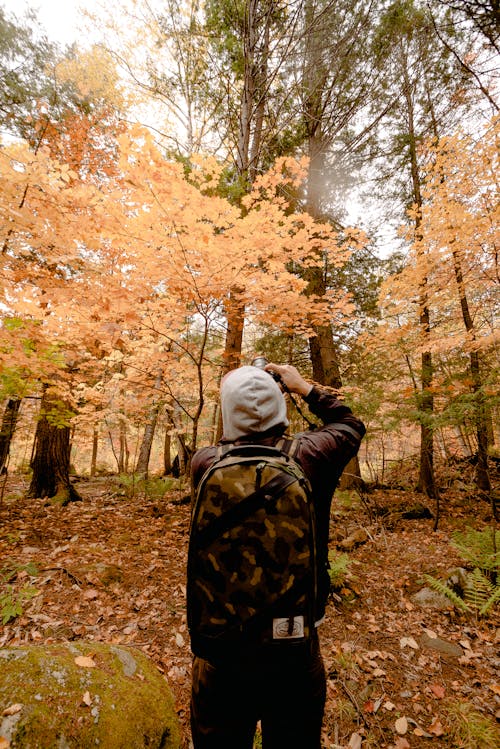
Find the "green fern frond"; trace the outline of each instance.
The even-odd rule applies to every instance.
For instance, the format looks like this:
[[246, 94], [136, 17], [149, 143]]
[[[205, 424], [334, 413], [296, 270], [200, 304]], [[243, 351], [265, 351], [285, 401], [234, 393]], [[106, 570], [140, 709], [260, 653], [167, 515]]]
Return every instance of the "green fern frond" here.
[[494, 572], [500, 570], [500, 531], [495, 531], [490, 528], [480, 531], [469, 528], [462, 532], [454, 532], [452, 538], [452, 544], [466, 561], [470, 562], [473, 566], [485, 571]]
[[348, 568], [350, 564], [350, 559], [348, 554], [330, 551], [328, 557], [329, 567], [328, 571], [330, 578], [332, 588], [340, 588], [344, 583], [348, 574]]
[[464, 599], [471, 609], [479, 609], [486, 604], [494, 592], [494, 587], [490, 581], [477, 566], [473, 571], [467, 575], [467, 582], [464, 591]]
[[462, 611], [466, 612], [470, 611], [470, 608], [464, 600], [452, 589], [444, 582], [427, 574], [424, 574], [424, 579], [429, 583], [430, 587], [448, 598], [453, 603], [455, 607]]
[[490, 598], [486, 601], [484, 605], [480, 608], [479, 613], [482, 616], [488, 614], [491, 609], [500, 601], [500, 586], [497, 586]]

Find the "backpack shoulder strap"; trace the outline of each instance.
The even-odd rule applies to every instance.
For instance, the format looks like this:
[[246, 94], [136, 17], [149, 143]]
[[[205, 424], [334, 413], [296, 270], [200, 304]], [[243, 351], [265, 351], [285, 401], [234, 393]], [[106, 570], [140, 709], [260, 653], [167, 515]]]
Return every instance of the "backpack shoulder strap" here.
[[332, 427], [341, 432], [343, 432], [355, 437], [358, 440], [360, 440], [361, 436], [358, 431], [351, 427], [343, 423], [331, 423], [326, 426]]
[[283, 437], [276, 443], [275, 447], [281, 452], [285, 455], [294, 459], [298, 451], [299, 442], [296, 438], [287, 438]]

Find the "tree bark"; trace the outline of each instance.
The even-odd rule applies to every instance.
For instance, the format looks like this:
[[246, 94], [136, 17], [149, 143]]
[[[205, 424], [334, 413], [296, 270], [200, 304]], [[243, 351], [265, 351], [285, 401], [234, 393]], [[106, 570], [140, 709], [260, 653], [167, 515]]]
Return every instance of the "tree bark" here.
[[[232, 289], [226, 305], [226, 315], [227, 325], [225, 347], [223, 358], [223, 363], [221, 377], [233, 369], [240, 367], [241, 362], [241, 354], [244, 323], [244, 304], [241, 298], [242, 289]], [[222, 417], [219, 413], [216, 436], [216, 442], [222, 437]]]
[[[430, 313], [428, 297], [428, 279], [423, 273], [419, 286], [419, 321], [420, 329], [424, 343], [424, 349], [421, 355], [421, 388], [418, 400], [418, 406], [420, 414], [420, 464], [417, 490], [433, 498], [438, 498], [434, 474], [434, 440], [432, 420], [434, 409], [434, 400], [431, 389], [433, 381], [433, 364], [431, 351], [425, 349], [430, 333]], [[413, 89], [409, 77], [406, 58], [402, 52], [403, 93], [405, 100], [408, 125], [408, 140], [413, 198], [417, 211], [415, 222], [415, 239], [418, 245], [421, 238], [421, 217], [420, 213], [422, 205], [421, 183], [418, 163], [413, 94]], [[424, 262], [423, 252], [421, 248], [417, 250], [420, 262]]]
[[129, 450], [127, 441], [126, 426], [124, 422], [120, 422], [119, 441], [119, 445], [118, 468], [119, 473], [128, 473], [129, 457]]
[[10, 446], [13, 435], [15, 431], [21, 400], [22, 399], [12, 398], [7, 401], [4, 412], [0, 429], [0, 471], [3, 471], [7, 464], [10, 451]]
[[34, 453], [31, 464], [33, 475], [27, 494], [28, 498], [51, 498], [53, 502], [64, 506], [73, 501], [82, 500], [76, 489], [71, 484], [69, 476], [71, 447], [70, 442], [70, 426], [58, 426], [54, 421], [59, 405], [44, 392], [42, 396], [41, 409], [35, 436]]
[[98, 446], [98, 431], [95, 427], [93, 431], [92, 448], [91, 462], [90, 471], [90, 476], [93, 477], [96, 475], [97, 460]]
[[165, 434], [164, 443], [163, 459], [164, 469], [164, 475], [167, 476], [171, 474], [172, 472], [171, 447], [171, 435], [167, 426]]
[[[156, 397], [153, 402], [145, 429], [139, 452], [136, 468], [136, 472], [147, 478], [150, 457], [154, 435], [157, 423], [159, 411], [161, 403]], [[160, 390], [162, 379], [161, 372], [157, 377], [155, 384], [155, 390]]]
[[[476, 484], [481, 491], [488, 495], [491, 491], [491, 484], [488, 467], [488, 418], [482, 390], [482, 381], [478, 351], [472, 347], [469, 356], [469, 365], [472, 383], [472, 388], [475, 395], [475, 416], [478, 447], [478, 458], [476, 468]], [[456, 249], [452, 252], [454, 267], [454, 271], [459, 297], [463, 321], [470, 340], [473, 345], [476, 338], [473, 320], [470, 312], [459, 254]]]

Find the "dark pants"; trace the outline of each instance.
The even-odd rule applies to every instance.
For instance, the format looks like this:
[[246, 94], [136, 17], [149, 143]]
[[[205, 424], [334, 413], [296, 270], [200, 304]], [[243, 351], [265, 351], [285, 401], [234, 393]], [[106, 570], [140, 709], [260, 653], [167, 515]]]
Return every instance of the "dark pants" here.
[[263, 749], [321, 749], [321, 731], [326, 695], [326, 677], [317, 640], [308, 650], [291, 647], [277, 653], [272, 652], [246, 661], [213, 664], [198, 657], [194, 657], [191, 704], [191, 729], [195, 749], [252, 749], [257, 721], [261, 721]]

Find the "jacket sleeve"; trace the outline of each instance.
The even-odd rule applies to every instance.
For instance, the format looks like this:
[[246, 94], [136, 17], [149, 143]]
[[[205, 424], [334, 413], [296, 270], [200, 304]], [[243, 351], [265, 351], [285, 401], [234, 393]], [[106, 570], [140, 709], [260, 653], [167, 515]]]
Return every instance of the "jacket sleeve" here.
[[299, 455], [304, 467], [312, 470], [313, 475], [328, 473], [328, 484], [335, 484], [347, 463], [357, 454], [362, 439], [366, 431], [363, 422], [353, 414], [350, 408], [326, 391], [314, 387], [305, 399], [311, 412], [323, 422], [323, 426], [301, 435]]
[[208, 447], [202, 448], [196, 451], [192, 458], [191, 465], [191, 480], [193, 489], [195, 491], [204, 473], [214, 460], [216, 453], [216, 449], [213, 445]]

